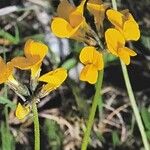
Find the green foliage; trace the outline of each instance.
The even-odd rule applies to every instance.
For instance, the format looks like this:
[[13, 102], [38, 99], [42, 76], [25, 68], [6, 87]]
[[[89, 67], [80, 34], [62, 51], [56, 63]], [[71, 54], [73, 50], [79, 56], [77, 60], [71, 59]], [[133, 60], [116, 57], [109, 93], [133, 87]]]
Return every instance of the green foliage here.
[[61, 149], [62, 135], [62, 134], [59, 127], [56, 122], [52, 121], [53, 120], [46, 119], [45, 122], [44, 128], [45, 134], [46, 134], [48, 138], [49, 146], [51, 149], [52, 150], [59, 150]]
[[149, 49], [150, 47], [150, 37], [148, 36], [142, 36], [141, 39], [142, 44], [147, 48]]
[[15, 150], [15, 141], [12, 135], [9, 130], [7, 130], [6, 124], [3, 122], [1, 122], [0, 128], [0, 132], [1, 136], [0, 137], [1, 137], [1, 141], [0, 148], [2, 150]]
[[69, 70], [75, 66], [77, 62], [78, 61], [74, 58], [71, 58], [67, 60], [62, 64], [62, 67], [68, 70]]
[[18, 44], [20, 41], [19, 35], [19, 31], [17, 26], [15, 26], [15, 36], [14, 36], [0, 28], [0, 36], [4, 38], [5, 39], [9, 40], [10, 42], [14, 44]]
[[8, 107], [14, 110], [16, 106], [15, 104], [5, 97], [1, 96], [0, 97], [0, 104], [2, 104], [6, 106], [4, 107]]
[[150, 132], [150, 112], [146, 109], [148, 108], [143, 107], [141, 110], [141, 115], [145, 126], [148, 131]]
[[120, 141], [118, 133], [115, 131], [113, 131], [112, 134], [112, 142], [114, 147], [118, 145], [120, 145], [121, 142]]

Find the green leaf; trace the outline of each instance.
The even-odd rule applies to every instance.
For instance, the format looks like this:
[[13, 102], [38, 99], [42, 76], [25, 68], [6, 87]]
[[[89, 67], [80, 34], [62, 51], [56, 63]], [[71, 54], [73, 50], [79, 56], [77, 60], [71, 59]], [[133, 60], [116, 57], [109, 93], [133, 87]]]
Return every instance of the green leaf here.
[[77, 62], [77, 60], [73, 58], [71, 58], [67, 60], [62, 64], [62, 67], [68, 70], [69, 70], [75, 66]]
[[150, 37], [148, 36], [142, 36], [141, 39], [142, 44], [147, 48], [149, 49], [150, 47]]
[[3, 37], [3, 38], [8, 40], [14, 44], [18, 44], [20, 40], [19, 35], [19, 31], [17, 26], [15, 26], [15, 36], [14, 36], [0, 28], [0, 36]]
[[115, 131], [113, 131], [112, 134], [112, 138], [113, 146], [115, 146], [120, 145], [120, 141], [118, 133]]
[[0, 96], [0, 104], [6, 105], [8, 107], [12, 109], [15, 109], [16, 105], [8, 99], [2, 96]]
[[7, 128], [5, 123], [3, 122], [1, 122], [0, 129], [1, 144], [0, 147], [2, 150], [15, 150], [15, 140], [12, 135], [11, 133]]
[[147, 108], [143, 107], [141, 110], [141, 114], [144, 124], [146, 128], [146, 129], [150, 131], [150, 113]]

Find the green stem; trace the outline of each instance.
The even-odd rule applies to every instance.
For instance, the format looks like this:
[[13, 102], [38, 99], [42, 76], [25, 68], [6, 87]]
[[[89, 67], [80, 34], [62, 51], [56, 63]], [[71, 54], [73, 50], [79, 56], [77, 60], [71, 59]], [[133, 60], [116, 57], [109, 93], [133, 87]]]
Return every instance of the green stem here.
[[34, 139], [35, 137], [34, 142], [34, 150], [40, 150], [40, 136], [39, 123], [38, 112], [36, 102], [33, 102], [32, 107], [33, 114], [34, 124]]
[[[144, 145], [145, 150], [150, 150], [149, 144], [146, 134], [143, 123], [142, 122], [142, 121], [138, 107], [134, 96], [132, 88], [129, 77], [126, 66], [121, 60], [121, 65], [124, 78], [126, 86], [130, 101], [135, 117], [136, 120], [139, 128], [140, 133], [141, 133], [142, 140]], [[115, 10], [117, 10], [117, 5], [116, 0], [112, 0], [112, 5]]]
[[121, 65], [122, 69], [125, 82], [126, 86], [130, 101], [135, 117], [140, 131], [143, 142], [145, 149], [146, 150], [150, 150], [149, 144], [148, 141], [144, 127], [144, 125], [143, 125], [139, 110], [138, 111], [138, 106], [137, 106], [135, 98], [133, 92], [130, 82], [126, 66], [121, 60]]
[[101, 92], [100, 92], [101, 90], [103, 78], [103, 70], [101, 71], [99, 71], [98, 78], [96, 85], [96, 90], [93, 101], [91, 111], [90, 109], [90, 114], [88, 119], [86, 131], [85, 131], [82, 144], [82, 149], [80, 150], [86, 150], [87, 148], [88, 143], [90, 138], [90, 134], [94, 120], [95, 115], [97, 106], [98, 106], [100, 98]]

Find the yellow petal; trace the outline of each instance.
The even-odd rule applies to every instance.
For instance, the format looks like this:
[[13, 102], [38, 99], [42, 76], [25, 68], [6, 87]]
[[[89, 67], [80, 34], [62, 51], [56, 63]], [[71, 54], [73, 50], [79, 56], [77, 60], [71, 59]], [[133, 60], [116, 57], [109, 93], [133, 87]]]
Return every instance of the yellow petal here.
[[91, 84], [95, 84], [97, 80], [98, 75], [98, 71], [94, 65], [86, 65], [82, 70], [80, 74], [80, 80], [89, 82]]
[[7, 81], [7, 66], [2, 58], [0, 56], [0, 84], [1, 84]]
[[96, 48], [91, 46], [88, 46], [84, 47], [81, 51], [79, 58], [82, 63], [86, 65], [86, 64], [93, 63], [93, 57], [95, 49]]
[[67, 70], [63, 68], [59, 68], [53, 71], [51, 71], [41, 76], [38, 80], [41, 81], [48, 83], [52, 85], [56, 88], [58, 87], [63, 83], [67, 76]]
[[14, 68], [11, 62], [8, 62], [6, 65], [4, 61], [0, 56], [0, 84], [4, 83], [5, 81], [6, 83], [10, 75], [11, 76], [13, 73], [13, 68]]
[[123, 29], [123, 33], [125, 37], [126, 40], [133, 40], [137, 41], [140, 37], [140, 32], [138, 24], [134, 21], [127, 20], [129, 21], [125, 21]]
[[110, 9], [106, 11], [106, 16], [107, 14], [108, 19], [115, 27], [120, 29], [121, 28], [122, 30], [123, 26], [123, 14], [115, 10], [111, 9]]
[[99, 29], [101, 25], [101, 28], [103, 26], [103, 22], [105, 15], [105, 11], [107, 7], [107, 6], [102, 4], [100, 5], [93, 3], [89, 3], [91, 2], [87, 3], [87, 7], [88, 9], [94, 16], [95, 23], [98, 29]]
[[83, 11], [86, 0], [82, 0], [82, 1], [78, 7], [77, 7], [75, 11], [72, 12], [69, 16], [70, 23], [73, 28], [78, 26], [84, 19], [83, 15]]
[[41, 98], [44, 97], [52, 91], [56, 89], [57, 88], [59, 88], [54, 85], [50, 83], [47, 83], [49, 84], [44, 85], [42, 89], [42, 92], [40, 93], [41, 95], [40, 94]]
[[123, 62], [127, 65], [131, 64], [130, 63], [130, 56], [136, 56], [136, 53], [132, 50], [126, 47], [122, 48], [121, 47], [118, 51], [118, 55]]
[[107, 29], [105, 33], [105, 38], [107, 45], [108, 50], [113, 54], [117, 56], [118, 56], [117, 52], [119, 48], [120, 48], [124, 47], [125, 43], [125, 40], [121, 33], [117, 30], [112, 28], [108, 29]]
[[72, 12], [76, 9], [67, 1], [69, 0], [62, 0], [58, 6], [57, 11], [57, 15], [61, 18], [66, 19], [64, 20], [69, 21], [69, 14], [71, 14], [71, 12]]
[[100, 52], [95, 50], [94, 52], [93, 59], [93, 63], [97, 69], [98, 70], [102, 70], [104, 67], [104, 65], [102, 53], [100, 53]]
[[28, 41], [27, 39], [27, 41], [24, 48], [25, 56], [28, 57], [39, 56], [41, 60], [42, 61], [45, 56], [46, 55], [48, 51], [48, 47], [44, 44], [40, 42], [31, 40], [30, 38]]
[[32, 79], [36, 79], [40, 74], [41, 69], [40, 66], [41, 68], [41, 63], [34, 65], [31, 69], [31, 77]]
[[61, 18], [56, 17], [56, 18], [53, 19], [51, 26], [52, 32], [57, 36], [61, 38], [69, 38], [70, 36], [70, 34], [73, 29], [69, 23], [65, 20]]
[[14, 66], [15, 67], [23, 70], [30, 69], [35, 65], [41, 61], [39, 60], [41, 60], [39, 56], [35, 56], [31, 57], [27, 57], [29, 58], [21, 57], [16, 57], [13, 59], [11, 61]]
[[15, 114], [17, 118], [21, 120], [22, 119], [23, 119], [29, 114], [30, 110], [29, 106], [24, 106], [19, 103], [18, 103]]
[[88, 3], [95, 4], [100, 4], [98, 5], [102, 4], [102, 0], [89, 0]]

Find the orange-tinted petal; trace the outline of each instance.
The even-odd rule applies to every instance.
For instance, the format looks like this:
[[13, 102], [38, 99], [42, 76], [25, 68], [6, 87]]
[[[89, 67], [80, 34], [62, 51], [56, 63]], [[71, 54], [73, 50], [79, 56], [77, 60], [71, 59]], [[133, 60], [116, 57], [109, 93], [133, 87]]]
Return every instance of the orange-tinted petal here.
[[40, 57], [41, 61], [42, 61], [45, 56], [46, 55], [48, 51], [48, 47], [44, 44], [40, 42], [31, 40], [30, 38], [25, 44], [24, 50], [26, 58], [27, 57], [32, 57], [36, 55]]
[[29, 106], [24, 106], [19, 103], [18, 103], [15, 114], [16, 116], [19, 120], [23, 119], [29, 114], [30, 110]]
[[116, 10], [110, 9], [106, 11], [106, 16], [107, 14], [108, 19], [115, 27], [120, 29], [121, 28], [122, 30], [123, 26], [123, 14]]
[[105, 33], [105, 38], [107, 45], [108, 50], [113, 54], [117, 56], [118, 56], [117, 52], [119, 48], [120, 48], [124, 47], [125, 43], [125, 40], [121, 33], [117, 30], [112, 28], [108, 29], [107, 29]]
[[53, 19], [51, 26], [52, 32], [57, 36], [61, 38], [69, 38], [70, 37], [70, 33], [71, 33], [73, 29], [69, 23], [65, 20], [61, 18], [56, 17], [56, 18]]
[[0, 56], [0, 84], [1, 84], [7, 81], [7, 66], [2, 58]]
[[7, 81], [10, 75], [11, 76], [13, 73], [13, 68], [14, 68], [12, 64], [13, 63], [8, 62], [6, 65], [4, 61], [1, 56], [0, 58], [0, 84], [1, 84]]
[[51, 71], [41, 76], [38, 80], [41, 81], [48, 83], [54, 86], [55, 86], [55, 88], [59, 87], [62, 83], [63, 81], [64, 83], [64, 81], [67, 77], [67, 70], [63, 68], [59, 68], [53, 71]]
[[134, 21], [127, 20], [129, 21], [125, 21], [123, 29], [123, 33], [126, 40], [135, 40], [135, 41], [139, 39], [140, 37], [140, 32], [138, 24]]
[[80, 80], [89, 82], [91, 84], [95, 84], [97, 80], [98, 75], [98, 71], [95, 66], [91, 64], [92, 65], [86, 65], [82, 70], [80, 74]]
[[101, 27], [99, 26], [103, 26], [103, 22], [105, 15], [105, 11], [107, 7], [107, 6], [102, 4], [100, 5], [93, 3], [88, 2], [87, 5], [88, 10], [94, 15], [94, 17], [95, 23], [98, 29]]
[[69, 22], [69, 14], [72, 14], [70, 13], [76, 9], [67, 1], [69, 0], [62, 0], [58, 6], [57, 10], [57, 14], [59, 17], [64, 19]]
[[14, 67], [25, 70], [27, 69], [31, 69], [35, 64], [39, 63], [40, 59], [40, 57], [38, 56], [34, 56], [32, 57], [27, 57], [29, 58], [21, 57], [16, 57], [13, 59], [11, 61], [14, 66]]

